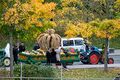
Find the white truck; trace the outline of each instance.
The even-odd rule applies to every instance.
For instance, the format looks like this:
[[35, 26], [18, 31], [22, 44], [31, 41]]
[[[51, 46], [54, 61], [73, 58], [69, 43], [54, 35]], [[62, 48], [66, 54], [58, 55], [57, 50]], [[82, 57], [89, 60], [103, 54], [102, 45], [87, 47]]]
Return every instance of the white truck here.
[[61, 41], [61, 47], [64, 48], [71, 48], [78, 49], [78, 51], [83, 50], [85, 51], [85, 47], [86, 47], [84, 43], [84, 39], [79, 37], [75, 37], [77, 38], [62, 38]]

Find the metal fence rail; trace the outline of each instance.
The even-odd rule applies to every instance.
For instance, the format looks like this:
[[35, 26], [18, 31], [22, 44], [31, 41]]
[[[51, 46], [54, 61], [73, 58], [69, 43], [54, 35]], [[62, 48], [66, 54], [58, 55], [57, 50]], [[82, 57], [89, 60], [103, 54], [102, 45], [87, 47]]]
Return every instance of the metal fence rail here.
[[[0, 80], [17, 80], [15, 79], [20, 80], [116, 80], [115, 78], [91, 78], [87, 79], [89, 78], [84, 79], [70, 78], [63, 78], [61, 79], [61, 77], [57, 78], [47, 77], [0, 77]], [[117, 79], [118, 80], [120, 80], [120, 78]]]
[[[4, 72], [2, 73], [5, 73], [0, 76], [0, 80], [120, 80], [120, 76], [118, 74], [118, 77], [114, 78], [71, 78], [69, 77], [65, 78], [64, 79], [62, 66], [61, 66], [60, 70], [61, 68], [59, 76], [55, 78], [51, 77], [24, 77], [22, 74], [22, 62], [21, 65], [21, 72], [20, 75], [21, 73], [20, 77], [8, 77], [10, 76], [9, 73]], [[5, 67], [4, 67], [0, 69], [4, 71], [8, 71], [10, 70]]]

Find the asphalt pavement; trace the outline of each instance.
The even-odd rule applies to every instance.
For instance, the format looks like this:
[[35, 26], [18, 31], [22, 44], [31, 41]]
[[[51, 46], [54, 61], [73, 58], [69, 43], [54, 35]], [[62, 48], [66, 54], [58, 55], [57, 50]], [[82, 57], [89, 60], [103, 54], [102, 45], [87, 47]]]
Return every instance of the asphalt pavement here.
[[[66, 66], [70, 69], [74, 69], [81, 68], [104, 68], [104, 64], [98, 64], [94, 65], [89, 64], [85, 65], [72, 65]], [[108, 68], [120, 68], [120, 64], [108, 64]]]
[[111, 53], [108, 55], [114, 55], [119, 56], [120, 54], [120, 49], [117, 49], [113, 52], [115, 53]]

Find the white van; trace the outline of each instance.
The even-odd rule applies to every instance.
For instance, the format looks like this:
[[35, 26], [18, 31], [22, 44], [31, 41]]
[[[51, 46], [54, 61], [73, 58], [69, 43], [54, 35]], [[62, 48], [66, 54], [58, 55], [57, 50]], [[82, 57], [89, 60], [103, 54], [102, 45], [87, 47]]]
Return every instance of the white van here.
[[68, 48], [66, 49], [71, 48], [78, 49], [79, 52], [81, 49], [85, 51], [85, 47], [84, 40], [83, 38], [78, 37], [76, 38], [62, 38], [61, 41], [61, 47], [64, 48]]

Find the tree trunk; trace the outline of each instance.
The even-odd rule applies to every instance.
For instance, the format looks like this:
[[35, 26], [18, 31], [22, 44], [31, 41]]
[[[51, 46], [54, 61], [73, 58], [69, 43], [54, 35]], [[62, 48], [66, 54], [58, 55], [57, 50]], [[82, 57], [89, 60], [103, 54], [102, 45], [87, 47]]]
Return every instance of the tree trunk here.
[[10, 77], [13, 77], [13, 35], [11, 31], [10, 36]]
[[108, 43], [109, 41], [107, 37], [105, 40], [105, 47], [104, 54], [105, 52], [104, 57], [105, 55], [104, 64], [104, 71], [108, 71], [108, 62], [107, 64], [108, 56]]

